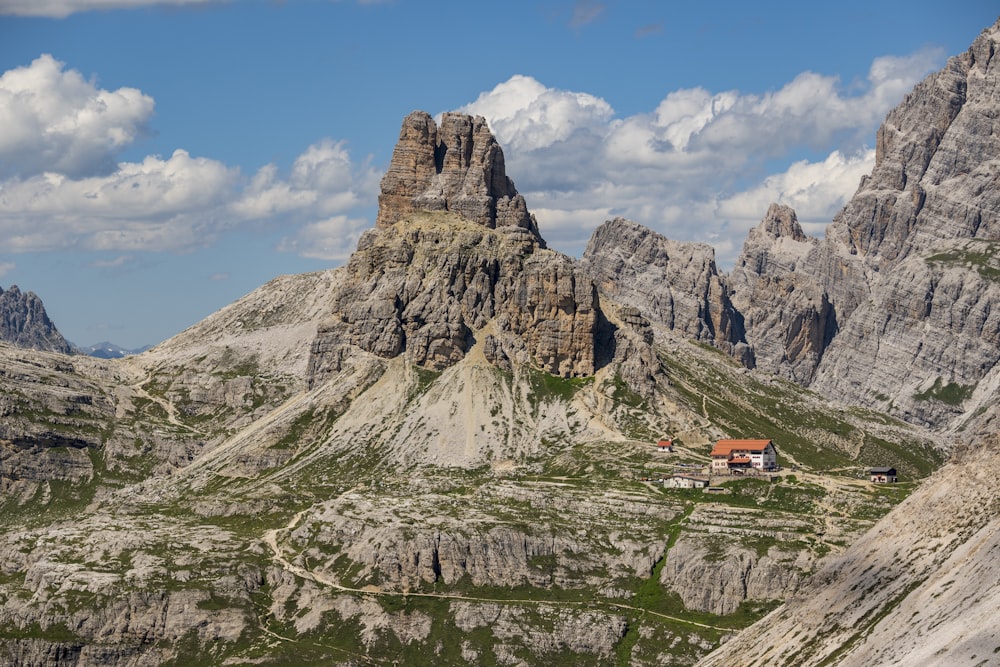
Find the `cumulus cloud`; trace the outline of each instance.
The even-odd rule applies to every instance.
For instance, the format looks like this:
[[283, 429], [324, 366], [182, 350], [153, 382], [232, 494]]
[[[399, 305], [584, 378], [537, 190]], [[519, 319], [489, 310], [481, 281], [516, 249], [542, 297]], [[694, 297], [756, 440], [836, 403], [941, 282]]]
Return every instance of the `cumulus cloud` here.
[[[76, 179], [52, 171], [26, 179], [11, 179], [0, 182], [0, 240], [10, 252], [38, 251], [76, 247], [107, 251], [183, 251], [212, 244], [220, 234], [252, 221], [287, 225], [306, 224], [338, 211], [347, 211], [374, 201], [377, 176], [370, 167], [354, 168], [343, 146], [326, 141], [310, 147], [298, 158], [288, 178], [282, 178], [276, 165], [266, 165], [251, 179], [244, 178], [239, 169], [208, 158], [193, 157], [181, 149], [166, 160], [151, 155], [139, 163], [121, 162], [111, 175]], [[335, 145], [332, 157], [324, 159]]]
[[[869, 145], [881, 120], [912, 86], [944, 59], [940, 50], [925, 50], [908, 57], [885, 57], [874, 60], [865, 81], [845, 84], [836, 77], [804, 72], [777, 90], [762, 93], [714, 92], [697, 87], [668, 92], [654, 110], [620, 119], [605, 100], [588, 94], [549, 88], [531, 77], [517, 75], [484, 93], [460, 110], [485, 116], [504, 148], [508, 170], [527, 200], [549, 242], [566, 252], [580, 253], [592, 228], [610, 217], [621, 214], [676, 239], [713, 242], [723, 264], [735, 258], [747, 229], [760, 221], [770, 203], [777, 200], [797, 208], [801, 218], [819, 230], [845, 202], [874, 163]], [[775, 174], [773, 165], [799, 157], [792, 165]]]
[[115, 156], [142, 135], [153, 108], [153, 99], [133, 88], [105, 91], [47, 55], [26, 66], [0, 75], [0, 205], [0, 242], [10, 253], [70, 248], [117, 252], [150, 251], [184, 251], [211, 244], [222, 233], [247, 224], [309, 225], [375, 202], [379, 177], [368, 161], [355, 165], [344, 143], [325, 139], [305, 149], [285, 176], [276, 165], [266, 165], [248, 179], [239, 168], [177, 148], [168, 159], [151, 155], [138, 162], [118, 162]]
[[75, 179], [61, 173], [49, 172], [25, 179], [11, 179], [0, 183], [0, 236], [11, 251], [31, 251], [80, 246], [96, 250], [181, 250], [203, 244], [214, 237], [219, 223], [209, 213], [226, 202], [237, 182], [240, 172], [214, 160], [193, 157], [179, 149], [167, 160], [151, 155], [139, 163], [122, 163], [109, 175]]
[[819, 235], [823, 228], [843, 206], [856, 189], [862, 177], [871, 172], [875, 161], [875, 150], [867, 149], [852, 155], [845, 155], [839, 151], [833, 151], [824, 161], [812, 162], [804, 160], [793, 163], [785, 172], [771, 175], [755, 186], [720, 201], [716, 213], [723, 218], [734, 222], [737, 230], [748, 230], [760, 221], [762, 214], [772, 202], [780, 202], [788, 205], [796, 210], [799, 220], [807, 230]]
[[64, 18], [74, 13], [97, 10], [108, 10], [127, 9], [139, 7], [175, 5], [196, 5], [207, 4], [219, 0], [0, 0], [0, 15], [31, 16], [37, 17]]
[[[233, 202], [232, 209], [243, 218], [259, 218], [294, 210], [311, 209], [322, 215], [345, 211], [373, 198], [377, 192], [377, 173], [367, 164], [356, 174], [357, 169], [352, 162], [345, 143], [327, 139], [310, 147], [294, 161], [289, 178], [281, 179], [275, 166], [269, 165], [259, 170], [239, 199]], [[344, 185], [356, 185], [357, 188], [344, 189]]]
[[107, 173], [115, 168], [115, 156], [145, 132], [154, 107], [153, 99], [134, 88], [120, 88], [114, 91], [100, 89], [91, 81], [85, 80], [79, 72], [64, 69], [64, 65], [49, 55], [42, 55], [27, 66], [9, 70], [0, 77], [0, 176], [30, 176], [51, 170], [74, 178]]
[[342, 261], [347, 259], [356, 246], [363, 231], [370, 226], [370, 221], [363, 218], [350, 218], [344, 215], [338, 215], [325, 220], [312, 223], [299, 227], [294, 235], [284, 237], [277, 247], [278, 251], [295, 253], [305, 257], [333, 261]]

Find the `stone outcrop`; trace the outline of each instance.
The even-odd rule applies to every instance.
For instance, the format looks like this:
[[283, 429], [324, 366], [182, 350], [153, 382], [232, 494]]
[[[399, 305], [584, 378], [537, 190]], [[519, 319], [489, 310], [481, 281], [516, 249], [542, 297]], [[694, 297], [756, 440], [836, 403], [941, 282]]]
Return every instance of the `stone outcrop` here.
[[757, 367], [803, 384], [809, 383], [824, 351], [836, 332], [836, 316], [829, 297], [821, 285], [810, 276], [796, 270], [818, 243], [805, 235], [793, 210], [787, 206], [772, 205], [760, 225], [751, 230], [730, 277], [733, 292], [732, 301], [742, 315], [748, 343], [752, 347]]
[[[375, 580], [383, 590], [402, 591], [417, 590], [426, 585], [456, 586], [465, 582], [475, 586], [561, 588], [566, 590], [605, 585], [610, 576], [631, 577], [648, 574], [666, 545], [652, 525], [632, 529], [628, 535], [613, 530], [609, 544], [597, 543], [578, 528], [584, 524], [594, 528], [623, 521], [650, 522], [650, 514], [669, 517], [675, 509], [663, 503], [641, 503], [627, 497], [611, 495], [592, 499], [583, 494], [573, 497], [523, 489], [504, 482], [468, 503], [461, 517], [448, 518], [433, 508], [444, 499], [426, 496], [417, 502], [386, 498], [372, 499], [353, 494], [330, 504], [290, 535], [305, 558], [332, 566], [331, 578], [344, 570], [344, 561], [325, 557], [330, 552], [347, 557], [358, 581], [343, 581], [344, 585]], [[487, 507], [513, 502], [526, 504], [539, 519], [534, 525], [497, 522]], [[429, 515], [436, 516], [432, 526], [422, 521]]]
[[383, 180], [376, 228], [365, 233], [346, 267], [346, 275], [332, 299], [329, 319], [320, 326], [311, 351], [309, 375], [312, 386], [341, 368], [345, 359], [359, 349], [386, 359], [402, 355], [414, 363], [437, 371], [457, 363], [482, 336], [487, 360], [504, 369], [528, 362], [561, 377], [592, 375], [602, 365], [611, 361], [648, 362], [646, 370], [630, 370], [637, 392], [648, 395], [656, 363], [650, 347], [645, 354], [634, 354], [652, 343], [637, 320], [638, 328], [613, 326], [603, 312], [593, 280], [573, 259], [546, 249], [537, 227], [504, 169], [503, 154], [483, 118], [445, 113], [439, 129], [428, 114], [415, 111], [405, 119], [390, 167]]
[[804, 576], [800, 568], [795, 565], [800, 553], [773, 548], [761, 556], [754, 550], [740, 546], [738, 538], [729, 537], [714, 541], [715, 552], [712, 539], [700, 534], [689, 534], [681, 537], [671, 549], [661, 574], [661, 584], [679, 594], [685, 608], [720, 615], [733, 614], [745, 601], [783, 599], [796, 590]]
[[583, 256], [582, 264], [595, 281], [602, 293], [623, 304], [634, 307], [651, 320], [692, 338], [714, 344], [751, 364], [745, 343], [742, 319], [729, 300], [729, 291], [717, 269], [713, 249], [705, 244], [675, 242], [624, 218], [616, 218], [603, 224], [594, 231]]
[[412, 213], [423, 211], [450, 211], [466, 219], [489, 228], [514, 226], [529, 230], [544, 248], [534, 218], [528, 212], [523, 196], [519, 195], [512, 181], [506, 176], [503, 152], [483, 117], [454, 113], [443, 113], [440, 128], [427, 112], [415, 111], [405, 118], [389, 167], [382, 181], [376, 227], [381, 229], [392, 225]]
[[309, 373], [314, 382], [325, 373], [337, 370], [354, 347], [387, 359], [403, 354], [413, 363], [440, 370], [460, 360], [475, 342], [475, 333], [492, 323], [503, 336], [507, 345], [491, 346], [497, 356], [514, 356], [520, 350], [547, 372], [567, 377], [594, 374], [594, 353], [599, 307], [596, 291], [587, 276], [567, 257], [541, 248], [535, 237], [521, 227], [490, 229], [449, 214], [438, 213], [414, 220], [400, 221], [388, 228], [367, 233], [346, 267], [347, 275], [331, 304], [332, 317], [321, 325], [313, 346]]
[[997, 130], [996, 97], [1000, 68], [995, 52], [1000, 41], [1000, 27], [986, 30], [967, 52], [950, 60], [944, 69], [919, 84], [887, 118], [878, 132], [876, 166], [819, 242], [804, 238], [789, 209], [772, 207], [761, 226], [751, 232], [732, 277], [735, 305], [744, 314], [748, 340], [759, 366], [840, 400], [891, 411], [899, 417], [929, 425], [953, 424], [991, 399], [979, 385], [991, 386], [1000, 355], [1000, 257], [996, 257], [1000, 226], [1000, 134]]
[[[876, 168], [834, 222], [825, 242], [841, 255], [854, 253], [863, 267], [864, 284], [855, 284], [857, 307], [851, 310], [851, 303], [837, 306], [840, 331], [818, 370], [814, 387], [828, 395], [847, 392], [870, 405], [893, 401], [898, 415], [936, 425], [974, 407], [965, 400], [1000, 359], [1000, 287], [996, 280], [998, 261], [993, 258], [995, 241], [1000, 233], [1000, 192], [993, 186], [1000, 177], [1000, 135], [996, 127], [996, 89], [1000, 75], [1000, 62], [993, 56], [1000, 41], [1000, 27], [995, 26], [979, 37], [969, 51], [950, 60], [945, 68], [919, 84], [887, 118], [879, 132]], [[840, 277], [823, 271], [818, 276], [828, 285]], [[953, 387], [952, 393], [934, 393], [933, 387]]]
[[73, 353], [73, 347], [64, 339], [48, 316], [41, 300], [34, 292], [21, 292], [17, 285], [12, 285], [7, 291], [0, 289], [0, 340], [22, 347], [68, 354]]
[[[530, 613], [540, 616], [549, 630], [541, 632], [535, 631], [525, 637], [525, 626], [530, 623], [529, 614], [523, 610], [493, 603], [477, 604], [459, 601], [452, 604], [456, 628], [464, 632], [487, 631], [497, 640], [490, 657], [496, 659], [499, 664], [525, 664], [516, 649], [517, 644], [524, 642], [531, 646], [536, 660], [568, 651], [585, 656], [595, 656], [604, 663], [613, 659], [615, 648], [625, 634], [628, 624], [625, 616], [590, 610], [581, 612], [548, 605], [540, 605]], [[470, 651], [464, 657], [468, 664], [482, 664], [484, 656]]]

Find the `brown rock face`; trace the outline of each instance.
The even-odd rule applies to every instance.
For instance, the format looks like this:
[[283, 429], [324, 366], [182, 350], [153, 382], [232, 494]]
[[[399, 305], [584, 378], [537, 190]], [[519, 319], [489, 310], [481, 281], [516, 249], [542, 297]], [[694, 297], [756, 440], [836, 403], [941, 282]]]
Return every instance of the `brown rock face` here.
[[382, 181], [376, 228], [387, 228], [411, 213], [422, 211], [451, 211], [468, 220], [490, 228], [512, 226], [529, 230], [544, 248], [536, 223], [528, 211], [524, 200], [506, 175], [503, 152], [483, 117], [454, 113], [444, 113], [439, 129], [429, 114], [416, 110], [405, 118], [390, 165]]
[[414, 363], [439, 370], [459, 361], [476, 341], [475, 332], [493, 321], [498, 334], [487, 341], [487, 357], [503, 367], [512, 359], [531, 360], [546, 371], [563, 376], [589, 375], [594, 372], [599, 305], [594, 285], [568, 257], [540, 248], [532, 234], [522, 229], [492, 230], [448, 214], [423, 214], [423, 218], [403, 220], [389, 228], [368, 233], [346, 267], [349, 276], [333, 301], [334, 316], [319, 329], [310, 366], [313, 377], [338, 368], [350, 345], [388, 359], [403, 354]]
[[595, 283], [574, 259], [546, 249], [534, 221], [504, 170], [503, 153], [481, 117], [445, 113], [439, 129], [427, 113], [415, 112], [406, 117], [389, 171], [383, 179], [377, 226], [365, 234], [344, 270], [347, 274], [334, 295], [330, 317], [319, 329], [311, 350], [309, 377], [312, 384], [337, 371], [357, 348], [387, 359], [403, 354], [412, 363], [439, 370], [457, 363], [480, 341], [487, 361], [508, 370], [528, 362], [552, 374], [568, 377], [593, 374], [600, 365], [616, 362], [626, 382], [642, 395], [648, 394], [658, 367], [645, 319], [623, 317], [617, 327], [602, 312]]

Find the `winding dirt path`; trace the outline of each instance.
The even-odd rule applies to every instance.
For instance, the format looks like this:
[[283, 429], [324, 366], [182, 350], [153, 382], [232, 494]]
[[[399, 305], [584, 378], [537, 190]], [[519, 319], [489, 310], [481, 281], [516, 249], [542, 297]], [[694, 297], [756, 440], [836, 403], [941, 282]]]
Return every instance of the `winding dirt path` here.
[[142, 386], [150, 378], [145, 378], [140, 382], [130, 385], [130, 388], [135, 392], [138, 397], [148, 400], [158, 405], [163, 409], [167, 416], [167, 421], [172, 425], [191, 432], [201, 436], [206, 435], [202, 431], [182, 422], [177, 416], [177, 410], [175, 405], [164, 398], [153, 395]]
[[[441, 593], [383, 591], [374, 587], [355, 588], [343, 585], [318, 572], [312, 571], [289, 561], [283, 553], [279, 540], [279, 534], [288, 534], [295, 528], [309, 509], [304, 509], [294, 515], [285, 527], [267, 530], [261, 537], [272, 553], [272, 559], [287, 571], [299, 577], [341, 592], [382, 597], [391, 597], [398, 598], [417, 597], [508, 604], [542, 604], [567, 607], [582, 607], [592, 605], [590, 601], [547, 601], [535, 599], [501, 598], [493, 598]], [[602, 600], [597, 604], [622, 610], [626, 610], [688, 625], [725, 632], [738, 632], [738, 629], [715, 626], [661, 613], [622, 603]]]

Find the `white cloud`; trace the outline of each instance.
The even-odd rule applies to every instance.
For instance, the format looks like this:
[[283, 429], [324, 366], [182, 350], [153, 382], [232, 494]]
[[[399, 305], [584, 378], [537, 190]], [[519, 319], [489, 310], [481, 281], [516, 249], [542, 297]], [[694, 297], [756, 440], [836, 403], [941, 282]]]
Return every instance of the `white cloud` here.
[[506, 150], [525, 151], [548, 148], [586, 132], [595, 132], [603, 136], [614, 115], [612, 107], [604, 100], [588, 94], [550, 89], [531, 77], [516, 74], [492, 90], [481, 94], [475, 101], [459, 110], [485, 116], [498, 139]]
[[16, 268], [16, 263], [12, 262], [0, 262], [0, 277], [5, 276]]
[[292, 252], [310, 258], [334, 261], [345, 261], [354, 250], [363, 231], [371, 225], [369, 220], [362, 218], [350, 218], [341, 214], [328, 219], [300, 226], [294, 235], [283, 238], [276, 249], [282, 252]]
[[[592, 229], [610, 216], [623, 215], [675, 239], [712, 242], [723, 265], [734, 260], [748, 228], [760, 221], [772, 200], [794, 205], [801, 219], [819, 229], [833, 217], [872, 166], [871, 145], [879, 122], [913, 85], [944, 58], [939, 50], [927, 50], [908, 57], [876, 58], [865, 81], [844, 85], [839, 79], [806, 71], [776, 91], [751, 94], [734, 91], [712, 92], [699, 88], [670, 91], [653, 111], [619, 119], [606, 101], [589, 94], [548, 88], [531, 77], [515, 75], [460, 110], [485, 116], [504, 149], [508, 172], [526, 198], [550, 244], [566, 252], [580, 253]], [[798, 158], [790, 167], [776, 166]], [[801, 159], [818, 153], [826, 158]]]
[[134, 88], [104, 91], [49, 56], [41, 56], [29, 66], [8, 71], [0, 77], [0, 165], [4, 165], [0, 183], [0, 247], [16, 252], [74, 248], [114, 252], [153, 251], [184, 251], [212, 244], [222, 233], [253, 221], [255, 229], [270, 225], [294, 226], [320, 224], [319, 229], [306, 228], [314, 237], [330, 217], [370, 205], [376, 200], [379, 175], [367, 161], [355, 165], [344, 143], [325, 139], [309, 147], [297, 158], [286, 176], [274, 165], [266, 165], [248, 180], [238, 168], [178, 149], [167, 159], [151, 155], [138, 162], [117, 162], [115, 157], [145, 131], [154, 101]]
[[212, 244], [220, 234], [250, 222], [291, 226], [324, 219], [332, 212], [345, 212], [374, 202], [378, 175], [368, 166], [354, 167], [343, 145], [325, 141], [308, 148], [296, 161], [288, 178], [282, 178], [276, 165], [266, 165], [248, 182], [238, 169], [207, 158], [198, 158], [178, 149], [167, 161], [153, 155], [138, 163], [120, 163], [111, 175], [74, 179], [51, 171], [27, 179], [0, 180], [0, 241], [11, 253], [76, 247], [109, 251], [183, 251]]
[[97, 10], [106, 10], [127, 9], [139, 7], [175, 5], [197, 5], [211, 3], [219, 0], [0, 0], [0, 15], [28, 16], [58, 18], [64, 18], [74, 13]]
[[28, 66], [9, 70], [0, 77], [0, 176], [30, 176], [51, 170], [73, 177], [89, 176], [113, 171], [117, 154], [145, 132], [154, 107], [153, 99], [134, 88], [120, 88], [114, 91], [99, 89], [93, 82], [85, 80], [79, 72], [64, 69], [64, 65], [49, 55], [42, 55]]
[[274, 165], [268, 165], [258, 171], [240, 197], [232, 203], [232, 209], [242, 218], [259, 218], [299, 210], [312, 209], [316, 214], [325, 215], [346, 211], [373, 200], [377, 194], [378, 174], [368, 165], [354, 166], [344, 142], [335, 143], [327, 139], [311, 146], [295, 160], [288, 179], [279, 179], [278, 170]]
[[213, 160], [193, 157], [178, 149], [167, 161], [151, 155], [139, 163], [121, 163], [111, 175], [74, 179], [59, 173], [49, 172], [26, 179], [12, 179], [0, 183], [0, 238], [11, 251], [30, 251], [79, 246], [103, 250], [181, 250], [207, 243], [226, 223], [211, 214], [230, 197], [239, 177], [238, 171]]
[[579, 28], [596, 20], [603, 14], [606, 9], [606, 4], [589, 0], [576, 0], [570, 20], [569, 24], [571, 28]]
[[720, 201], [717, 212], [720, 217], [739, 223], [737, 229], [746, 230], [757, 225], [770, 203], [776, 202], [788, 205], [796, 210], [799, 220], [805, 228], [813, 224], [813, 232], [818, 234], [824, 223], [828, 223], [856, 190], [862, 177], [871, 172], [875, 162], [875, 151], [868, 149], [849, 157], [836, 150], [821, 162], [796, 161], [785, 172], [769, 176], [756, 186]]
[[[551, 89], [529, 76], [513, 76], [460, 110], [485, 115], [505, 150], [508, 168], [551, 244], [565, 252], [580, 253], [592, 229], [608, 218], [623, 215], [676, 239], [713, 242], [723, 265], [737, 253], [747, 228], [760, 220], [772, 200], [794, 205], [804, 223], [819, 225], [832, 216], [871, 165], [868, 144], [885, 114], [941, 56], [928, 50], [907, 58], [881, 58], [874, 61], [866, 81], [845, 87], [835, 78], [804, 72], [779, 90], [756, 94], [687, 89], [668, 92], [652, 111], [619, 119], [608, 102], [588, 93]], [[305, 149], [286, 171], [271, 163], [250, 175], [223, 162], [177, 149], [169, 157], [151, 156], [136, 162], [119, 162], [117, 156], [146, 131], [155, 102], [134, 87], [107, 91], [47, 55], [28, 65], [0, 74], [0, 165], [0, 246], [11, 252], [79, 248], [119, 253], [142, 251], [183, 251], [213, 243], [224, 232], [245, 227], [287, 230], [278, 250], [334, 260], [346, 258], [367, 222], [363, 218], [377, 198], [379, 174], [367, 160], [353, 160], [345, 143], [325, 138]]]

